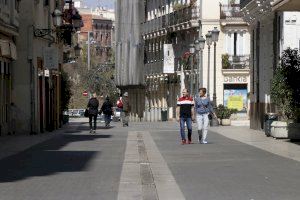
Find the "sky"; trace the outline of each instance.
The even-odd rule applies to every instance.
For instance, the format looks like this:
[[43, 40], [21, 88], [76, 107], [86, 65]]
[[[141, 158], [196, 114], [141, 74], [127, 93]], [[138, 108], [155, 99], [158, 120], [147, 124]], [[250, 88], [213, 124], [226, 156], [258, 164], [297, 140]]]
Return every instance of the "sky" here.
[[84, 5], [85, 5], [92, 8], [93, 7], [95, 7], [99, 5], [99, 4], [104, 7], [110, 8], [114, 8], [114, 4], [115, 0], [84, 0]]

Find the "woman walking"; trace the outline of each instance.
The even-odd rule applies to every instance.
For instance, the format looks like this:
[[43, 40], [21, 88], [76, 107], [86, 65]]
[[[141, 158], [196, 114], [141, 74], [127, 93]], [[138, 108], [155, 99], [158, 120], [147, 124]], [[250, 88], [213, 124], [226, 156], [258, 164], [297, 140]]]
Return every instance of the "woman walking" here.
[[[93, 97], [89, 100], [87, 107], [88, 108], [89, 120], [90, 129], [90, 133], [96, 133], [97, 121], [98, 110], [99, 106], [99, 102], [97, 98], [97, 94], [95, 93], [93, 93]], [[93, 125], [92, 120], [94, 120], [94, 128]]]
[[101, 108], [101, 110], [103, 113], [105, 117], [105, 127], [109, 127], [110, 126], [111, 118], [111, 117], [113, 113], [113, 104], [111, 102], [109, 97], [107, 95], [106, 99]]
[[207, 134], [209, 122], [209, 114], [212, 114], [215, 118], [216, 116], [216, 114], [215, 114], [211, 103], [209, 98], [206, 95], [206, 88], [200, 88], [199, 91], [199, 95], [195, 98], [195, 102], [196, 118], [198, 127], [199, 143], [203, 144], [207, 144], [206, 137], [207, 139]]

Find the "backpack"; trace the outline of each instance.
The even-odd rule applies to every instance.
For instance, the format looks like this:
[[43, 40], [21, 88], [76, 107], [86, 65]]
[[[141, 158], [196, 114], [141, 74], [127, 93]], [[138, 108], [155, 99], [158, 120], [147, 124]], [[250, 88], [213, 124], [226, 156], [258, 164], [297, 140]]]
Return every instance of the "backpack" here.
[[117, 107], [119, 108], [123, 108], [123, 103], [121, 99], [120, 98], [117, 102]]

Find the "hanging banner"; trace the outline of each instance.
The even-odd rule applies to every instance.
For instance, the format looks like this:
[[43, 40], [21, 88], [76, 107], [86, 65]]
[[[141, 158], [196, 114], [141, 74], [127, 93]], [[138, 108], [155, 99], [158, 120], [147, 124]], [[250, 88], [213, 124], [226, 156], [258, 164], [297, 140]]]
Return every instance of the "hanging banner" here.
[[175, 69], [175, 59], [173, 45], [171, 44], [164, 44], [164, 62], [163, 73], [173, 73], [175, 72], [174, 67]]
[[53, 47], [48, 47], [43, 49], [44, 53], [43, 51], [44, 59], [44, 67], [48, 69], [58, 69], [58, 49]]

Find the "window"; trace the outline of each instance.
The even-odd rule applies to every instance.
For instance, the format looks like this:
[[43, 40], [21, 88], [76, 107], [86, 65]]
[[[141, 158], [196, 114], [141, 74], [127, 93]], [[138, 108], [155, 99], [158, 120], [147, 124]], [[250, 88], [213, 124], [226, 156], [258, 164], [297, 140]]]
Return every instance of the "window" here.
[[234, 54], [236, 57], [237, 53], [237, 34], [235, 31], [234, 36]]
[[48, 6], [49, 4], [49, 0], [44, 0], [44, 6]]
[[19, 8], [20, 0], [15, 0], [15, 9], [18, 13], [19, 12]]

